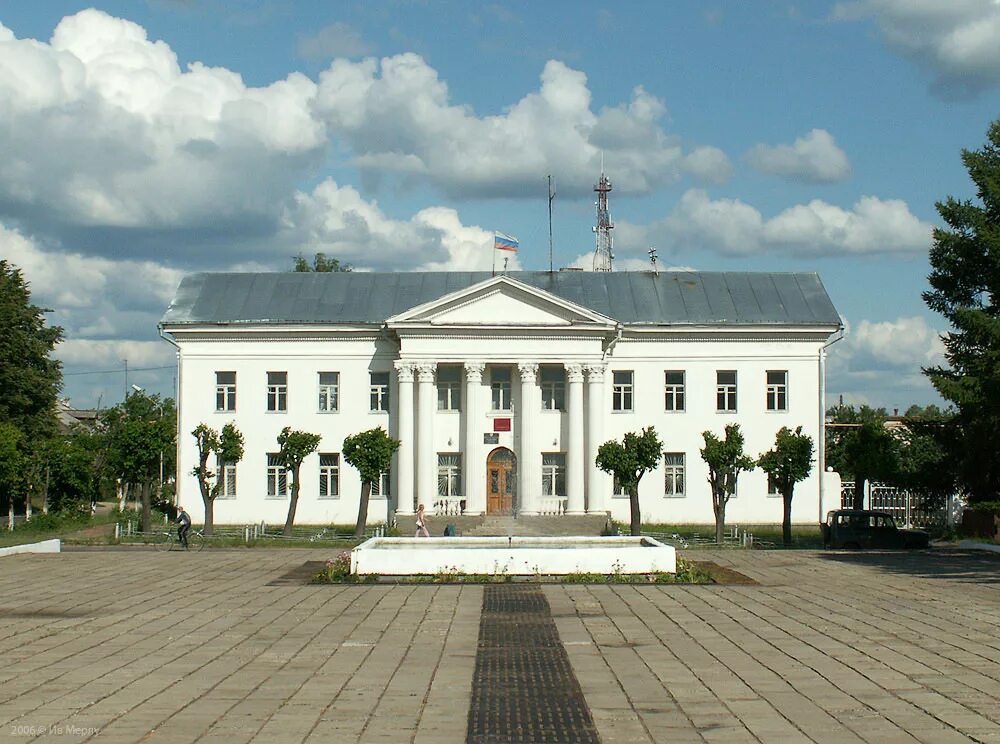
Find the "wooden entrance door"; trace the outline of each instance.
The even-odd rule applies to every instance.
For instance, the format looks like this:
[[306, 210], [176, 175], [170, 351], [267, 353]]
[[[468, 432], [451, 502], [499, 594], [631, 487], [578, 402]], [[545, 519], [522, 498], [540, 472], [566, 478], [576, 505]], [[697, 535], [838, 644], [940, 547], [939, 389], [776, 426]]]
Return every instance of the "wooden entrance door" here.
[[487, 459], [487, 514], [514, 514], [516, 490], [516, 462], [514, 454], [511, 450], [504, 448], [498, 448], [490, 453]]

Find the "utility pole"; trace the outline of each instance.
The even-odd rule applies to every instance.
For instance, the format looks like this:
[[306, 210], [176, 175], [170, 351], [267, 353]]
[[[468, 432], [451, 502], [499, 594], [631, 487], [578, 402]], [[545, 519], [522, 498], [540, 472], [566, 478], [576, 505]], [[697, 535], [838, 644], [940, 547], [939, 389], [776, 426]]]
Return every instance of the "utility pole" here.
[[556, 193], [553, 186], [552, 179], [552, 175], [547, 175], [548, 185], [548, 216], [550, 259], [550, 273], [554, 273], [553, 252], [553, 229], [552, 225], [553, 203]]

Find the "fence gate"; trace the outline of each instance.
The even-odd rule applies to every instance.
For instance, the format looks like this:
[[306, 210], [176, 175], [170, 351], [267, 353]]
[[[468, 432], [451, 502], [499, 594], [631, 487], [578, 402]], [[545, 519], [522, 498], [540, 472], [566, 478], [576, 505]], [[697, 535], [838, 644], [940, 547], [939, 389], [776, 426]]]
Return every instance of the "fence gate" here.
[[[865, 484], [865, 506], [869, 509], [887, 512], [893, 516], [898, 525], [906, 527], [943, 527], [947, 522], [947, 507], [928, 508], [923, 497], [891, 486], [870, 482]], [[841, 489], [841, 508], [853, 508], [854, 488], [854, 481], [843, 481]]]

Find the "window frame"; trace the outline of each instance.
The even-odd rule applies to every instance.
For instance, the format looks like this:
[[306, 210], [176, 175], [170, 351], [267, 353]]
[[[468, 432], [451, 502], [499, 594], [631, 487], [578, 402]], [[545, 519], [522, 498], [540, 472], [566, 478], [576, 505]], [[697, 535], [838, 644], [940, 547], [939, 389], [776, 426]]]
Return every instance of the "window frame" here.
[[[686, 462], [686, 452], [663, 452], [664, 472], [664, 498], [685, 498], [687, 494], [686, 487], [687, 483]], [[675, 458], [680, 457], [680, 462], [670, 462], [667, 458]], [[676, 487], [680, 482], [680, 490]]]
[[[437, 498], [463, 498], [462, 489], [462, 452], [438, 452], [437, 479]], [[445, 477], [446, 492], [442, 493], [442, 477]], [[444, 460], [454, 458], [450, 463]]]
[[[267, 468], [266, 473], [266, 498], [272, 500], [282, 500], [290, 497], [290, 487], [288, 475], [289, 471], [281, 465], [276, 463], [279, 453], [266, 453]], [[284, 482], [284, 491], [280, 492], [279, 485]]]
[[[788, 370], [766, 370], [765, 374], [766, 400], [766, 410], [770, 412], [775, 412], [779, 413], [788, 411], [788, 383], [789, 375]], [[771, 383], [771, 375], [778, 375], [782, 375], [782, 382]]]
[[[738, 374], [737, 370], [716, 370], [716, 413], [736, 413], [738, 409]], [[722, 382], [721, 375], [728, 375], [732, 375], [733, 383]]]
[[[370, 371], [369, 375], [370, 379], [369, 392], [369, 412], [380, 414], [389, 412], [391, 379], [389, 371]], [[381, 382], [384, 375], [385, 383]], [[375, 380], [377, 375], [379, 381]]]
[[[216, 412], [232, 412], [236, 411], [237, 378], [237, 372], [229, 370], [219, 371], [218, 369], [215, 373], [216, 377]], [[224, 382], [220, 380], [220, 375], [232, 375], [232, 383]]]
[[[288, 371], [267, 371], [267, 405], [266, 409], [267, 413], [287, 413], [288, 409]], [[272, 375], [279, 376], [283, 376], [284, 382], [278, 382], [276, 376], [272, 382]]]
[[567, 498], [566, 475], [566, 452], [542, 452], [542, 460], [541, 495], [545, 498]]
[[224, 461], [217, 454], [216, 459], [216, 473], [217, 481], [221, 486], [216, 496], [216, 500], [232, 500], [236, 499], [238, 494], [237, 467], [237, 463], [228, 463]]
[[[317, 498], [325, 500], [336, 500], [340, 498], [340, 485], [339, 481], [340, 469], [340, 453], [319, 453], [319, 468], [318, 473], [319, 477]], [[332, 458], [333, 462], [324, 463], [324, 458]], [[324, 494], [324, 487], [327, 492]]]
[[[666, 412], [675, 413], [682, 413], [686, 411], [686, 370], [664, 370], [664, 392], [665, 396], [664, 403]], [[680, 375], [680, 383], [672, 382], [668, 379], [670, 375]]]
[[[335, 413], [339, 412], [339, 401], [340, 375], [339, 371], [317, 371], [317, 412], [322, 413]], [[323, 381], [323, 375], [334, 375], [335, 382], [331, 383]], [[332, 406], [330, 405], [331, 397], [331, 389], [332, 391]], [[324, 407], [324, 394], [326, 404]]]
[[[634, 370], [612, 370], [612, 413], [629, 413], [634, 412], [634, 394], [635, 390], [634, 379]], [[619, 382], [616, 378], [620, 375], [628, 375], [628, 382]]]
[[541, 391], [541, 407], [543, 411], [557, 411], [562, 412], [566, 410], [566, 377], [564, 368], [552, 365], [541, 366], [539, 373], [539, 384]]
[[391, 497], [391, 482], [390, 471], [388, 468], [380, 474], [379, 481], [373, 481], [371, 487], [370, 498], [384, 499]]
[[[490, 388], [491, 392], [490, 409], [491, 412], [508, 412], [513, 410], [512, 399], [512, 368], [509, 366], [500, 365], [490, 367]], [[498, 379], [497, 372], [502, 372], [506, 374], [506, 379]]]
[[450, 365], [441, 365], [437, 372], [437, 410], [443, 412], [460, 412], [462, 408], [462, 367]]

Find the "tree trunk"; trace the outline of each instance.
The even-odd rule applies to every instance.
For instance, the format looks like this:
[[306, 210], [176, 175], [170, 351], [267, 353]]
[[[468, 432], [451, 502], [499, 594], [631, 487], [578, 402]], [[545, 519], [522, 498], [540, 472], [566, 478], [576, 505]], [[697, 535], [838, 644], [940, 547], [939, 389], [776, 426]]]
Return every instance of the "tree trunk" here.
[[790, 546], [792, 542], [791, 533], [791, 512], [793, 491], [790, 486], [788, 491], [783, 494], [783, 518], [782, 529], [783, 545]]
[[294, 468], [292, 472], [293, 479], [291, 491], [289, 507], [287, 516], [283, 531], [284, 536], [292, 536], [292, 532], [299, 493], [299, 473], [300, 465]]
[[866, 479], [864, 476], [856, 476], [854, 484], [854, 499], [853, 508], [857, 510], [864, 510], [864, 494]]
[[139, 485], [141, 495], [142, 509], [142, 533], [149, 533], [151, 530], [151, 500], [150, 496], [151, 488], [151, 484], [146, 482]]
[[358, 516], [354, 534], [355, 538], [359, 539], [363, 537], [366, 524], [370, 497], [371, 485], [371, 481], [363, 481], [362, 486], [360, 499]]
[[632, 536], [639, 536], [641, 533], [641, 517], [638, 490], [638, 483], [629, 488], [630, 508], [630, 532]]
[[713, 508], [715, 516], [716, 528], [716, 541], [721, 546], [724, 542], [725, 516], [725, 500], [719, 497], [713, 495]]
[[206, 536], [213, 536], [214, 514], [214, 498], [203, 496], [204, 508], [204, 519], [203, 534]]

